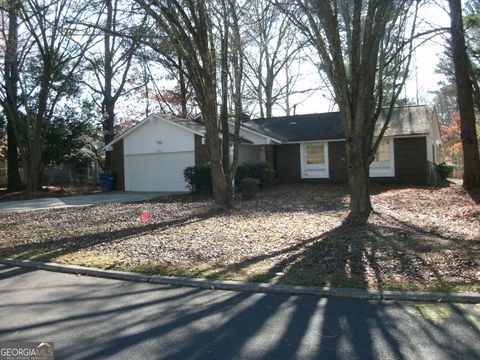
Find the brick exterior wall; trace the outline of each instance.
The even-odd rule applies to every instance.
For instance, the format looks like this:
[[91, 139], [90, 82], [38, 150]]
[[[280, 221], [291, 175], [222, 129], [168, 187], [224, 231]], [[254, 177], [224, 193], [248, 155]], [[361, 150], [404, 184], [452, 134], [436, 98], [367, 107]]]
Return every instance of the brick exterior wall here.
[[329, 171], [329, 181], [333, 183], [346, 183], [348, 180], [347, 174], [346, 159], [346, 155], [345, 142], [343, 141], [328, 142]]
[[274, 145], [266, 145], [264, 146], [265, 152], [265, 161], [275, 166], [275, 150]]
[[280, 182], [284, 183], [293, 182], [297, 182], [301, 180], [300, 159], [300, 144], [287, 144], [283, 145], [275, 145], [276, 157], [276, 164], [275, 168], [277, 172], [277, 177]]
[[395, 165], [395, 179], [397, 183], [409, 184], [424, 185], [428, 183], [427, 164], [427, 154], [426, 137], [417, 137], [413, 138], [395, 138], [394, 141]]
[[[345, 141], [336, 141], [328, 143], [329, 159], [329, 179], [301, 179], [300, 156], [300, 144], [275, 145], [276, 159], [276, 166], [277, 176], [280, 182], [284, 183], [304, 181], [312, 182], [321, 182], [346, 183], [348, 179], [347, 175]], [[417, 137], [413, 138], [394, 138], [394, 145], [395, 177], [376, 177], [370, 178], [371, 182], [382, 183], [393, 183], [423, 185], [428, 184], [427, 164], [426, 141], [426, 137]]]
[[209, 159], [208, 152], [208, 148], [206, 144], [202, 144], [202, 137], [196, 134], [194, 136], [195, 158], [195, 165], [203, 165], [207, 163], [208, 163]]
[[125, 191], [124, 172], [124, 146], [123, 138], [113, 145], [112, 160], [112, 172], [116, 175], [115, 186], [115, 190], [121, 191]]

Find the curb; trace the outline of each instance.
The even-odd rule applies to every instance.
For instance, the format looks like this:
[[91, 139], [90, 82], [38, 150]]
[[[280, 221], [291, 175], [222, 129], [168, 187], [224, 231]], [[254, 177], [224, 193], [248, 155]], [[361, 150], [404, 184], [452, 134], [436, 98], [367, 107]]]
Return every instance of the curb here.
[[336, 297], [356, 299], [373, 300], [413, 301], [424, 302], [447, 302], [470, 303], [480, 303], [480, 294], [475, 293], [469, 294], [451, 294], [436, 292], [409, 292], [359, 289], [353, 288], [342, 288], [311, 286], [282, 285], [261, 283], [217, 280], [150, 275], [139, 273], [100, 269], [74, 265], [70, 265], [4, 258], [0, 258], [0, 264], [72, 274], [93, 276], [98, 277], [119, 280], [169, 285], [191, 287], [214, 290], [244, 291], [262, 293], [270, 293], [294, 295], [313, 295], [323, 297]]

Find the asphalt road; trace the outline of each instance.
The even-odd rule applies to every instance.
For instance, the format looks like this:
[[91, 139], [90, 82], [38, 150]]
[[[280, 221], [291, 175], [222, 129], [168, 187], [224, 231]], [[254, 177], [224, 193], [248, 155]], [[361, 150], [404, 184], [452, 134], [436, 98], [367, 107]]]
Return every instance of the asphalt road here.
[[54, 341], [56, 359], [258, 359], [480, 359], [480, 305], [422, 304], [320, 298], [312, 296], [291, 296], [232, 292], [136, 283], [18, 268], [0, 265], [0, 341]]

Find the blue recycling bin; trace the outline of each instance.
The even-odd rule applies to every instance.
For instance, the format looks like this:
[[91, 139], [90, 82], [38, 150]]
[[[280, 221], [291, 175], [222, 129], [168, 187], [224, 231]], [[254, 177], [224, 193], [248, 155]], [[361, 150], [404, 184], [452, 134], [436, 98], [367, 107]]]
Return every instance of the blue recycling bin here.
[[103, 192], [113, 191], [114, 189], [115, 179], [115, 175], [113, 174], [101, 174], [99, 177]]

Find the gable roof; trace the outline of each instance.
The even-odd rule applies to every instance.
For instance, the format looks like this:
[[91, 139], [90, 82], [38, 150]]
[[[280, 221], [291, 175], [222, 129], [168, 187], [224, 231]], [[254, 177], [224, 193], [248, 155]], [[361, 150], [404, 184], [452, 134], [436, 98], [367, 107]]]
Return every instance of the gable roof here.
[[[103, 149], [109, 151], [113, 149], [112, 147], [115, 143], [119, 141], [138, 129], [145, 124], [149, 122], [156, 121], [164, 121], [181, 128], [185, 130], [201, 136], [205, 138], [205, 126], [201, 119], [201, 116], [198, 116], [192, 119], [185, 118], [181, 118], [173, 115], [161, 114], [152, 114], [135, 125], [131, 127], [118, 136], [114, 139], [108, 144], [103, 147]], [[241, 136], [241, 142], [253, 144], [253, 141], [249, 140], [246, 136]], [[268, 141], [269, 137], [260, 132], [250, 129], [245, 129], [243, 130], [248, 130], [260, 136], [266, 136]], [[233, 142], [233, 135], [231, 135], [232, 140]], [[276, 141], [276, 139], [272, 139], [270, 140]]]
[[[244, 124], [245, 127], [285, 142], [297, 142], [323, 140], [338, 140], [345, 139], [345, 133], [339, 112], [331, 112], [327, 113], [323, 113], [256, 119]], [[429, 134], [432, 125], [433, 117], [433, 109], [424, 105], [419, 106], [411, 106], [394, 108], [392, 114], [385, 136], [395, 136], [418, 135]], [[378, 133], [385, 120], [386, 110], [384, 109], [380, 115], [376, 133]]]
[[162, 120], [188, 131], [201, 136], [205, 136], [205, 128], [202, 123], [195, 120], [191, 119], [180, 118], [172, 115], [162, 114], [152, 114], [133, 126], [128, 129], [114, 139], [108, 144], [103, 147], [104, 151], [105, 150], [111, 149], [112, 145], [125, 137], [145, 124], [152, 121], [157, 121]]
[[203, 136], [205, 135], [205, 126], [201, 122], [194, 119], [183, 118], [175, 117], [177, 116], [168, 115], [162, 114], [164, 115], [155, 115], [158, 117], [162, 117], [166, 120], [172, 122], [178, 126], [182, 127], [193, 132], [194, 133], [198, 135]]

